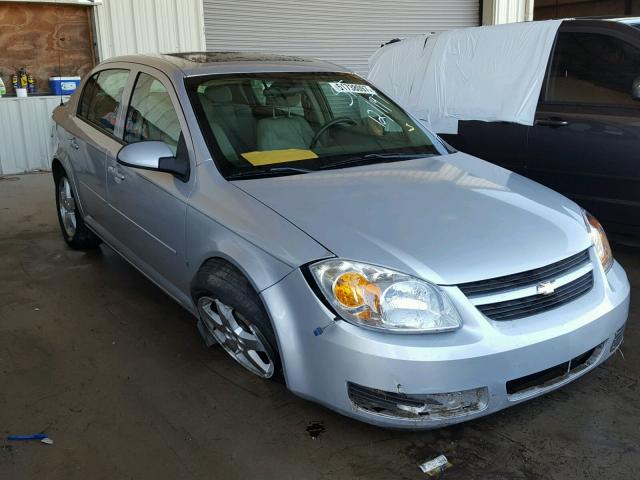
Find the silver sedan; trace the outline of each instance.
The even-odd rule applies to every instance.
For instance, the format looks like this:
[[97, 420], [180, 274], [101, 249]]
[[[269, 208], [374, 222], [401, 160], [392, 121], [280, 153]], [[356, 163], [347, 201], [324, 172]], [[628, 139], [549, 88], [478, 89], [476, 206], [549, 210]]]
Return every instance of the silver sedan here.
[[629, 286], [625, 273], [613, 258], [605, 233], [596, 219], [565, 197], [509, 171], [452, 149], [375, 87], [336, 65], [301, 58], [229, 52], [120, 57], [98, 64], [67, 103], [54, 111], [59, 147], [51, 163], [62, 235], [70, 247], [82, 250], [108, 244], [197, 318], [197, 327], [207, 345], [219, 345], [244, 368], [261, 377], [283, 381], [292, 392], [369, 423], [400, 428], [433, 428], [482, 416], [553, 390], [583, 375], [608, 358], [622, 342], [629, 304]]

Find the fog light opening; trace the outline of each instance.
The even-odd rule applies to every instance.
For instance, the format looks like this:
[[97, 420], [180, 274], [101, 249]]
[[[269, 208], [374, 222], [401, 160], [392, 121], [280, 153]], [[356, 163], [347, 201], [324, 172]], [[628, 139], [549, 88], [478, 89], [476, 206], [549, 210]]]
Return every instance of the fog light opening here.
[[391, 392], [365, 387], [348, 381], [348, 395], [354, 407], [375, 414], [389, 417], [425, 420], [444, 420], [464, 416], [483, 411], [488, 405], [488, 388], [484, 387], [454, 392], [427, 394], [407, 394]]

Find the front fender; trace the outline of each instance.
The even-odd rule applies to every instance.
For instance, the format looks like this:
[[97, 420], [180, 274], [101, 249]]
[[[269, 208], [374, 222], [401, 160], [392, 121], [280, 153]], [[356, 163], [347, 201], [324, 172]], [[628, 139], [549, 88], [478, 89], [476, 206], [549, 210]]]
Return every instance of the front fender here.
[[227, 260], [243, 273], [258, 293], [279, 281], [294, 269], [311, 261], [334, 256], [333, 254], [286, 219], [220, 176], [211, 160], [197, 166], [196, 176], [199, 184], [189, 201], [186, 236], [190, 278], [184, 280], [188, 286], [201, 265], [210, 258], [222, 258]]
[[293, 267], [277, 259], [230, 230], [194, 208], [189, 208], [187, 215], [188, 260], [189, 264], [189, 278], [184, 280], [190, 284], [200, 268], [210, 258], [223, 258], [240, 270], [250, 282], [258, 293], [277, 282], [293, 270]]

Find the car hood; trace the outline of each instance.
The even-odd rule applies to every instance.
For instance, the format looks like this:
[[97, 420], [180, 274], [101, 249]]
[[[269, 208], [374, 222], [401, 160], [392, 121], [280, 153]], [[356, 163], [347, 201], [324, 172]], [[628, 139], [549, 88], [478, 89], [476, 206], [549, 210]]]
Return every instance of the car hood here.
[[278, 177], [238, 181], [234, 184], [287, 219], [339, 257], [383, 266], [420, 277], [442, 285], [451, 285], [515, 273], [547, 265], [588, 248], [590, 243], [580, 208], [562, 195], [514, 173], [463, 153]]

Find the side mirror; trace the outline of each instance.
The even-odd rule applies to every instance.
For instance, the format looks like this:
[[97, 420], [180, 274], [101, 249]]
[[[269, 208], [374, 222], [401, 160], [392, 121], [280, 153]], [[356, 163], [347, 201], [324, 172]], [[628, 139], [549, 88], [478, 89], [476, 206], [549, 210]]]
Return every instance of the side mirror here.
[[117, 159], [117, 163], [130, 167], [171, 173], [182, 181], [188, 180], [189, 174], [189, 162], [185, 159], [177, 158], [167, 144], [161, 141], [144, 141], [126, 145], [118, 152]]
[[640, 77], [636, 77], [633, 82], [632, 87], [631, 95], [634, 100], [640, 101]]

